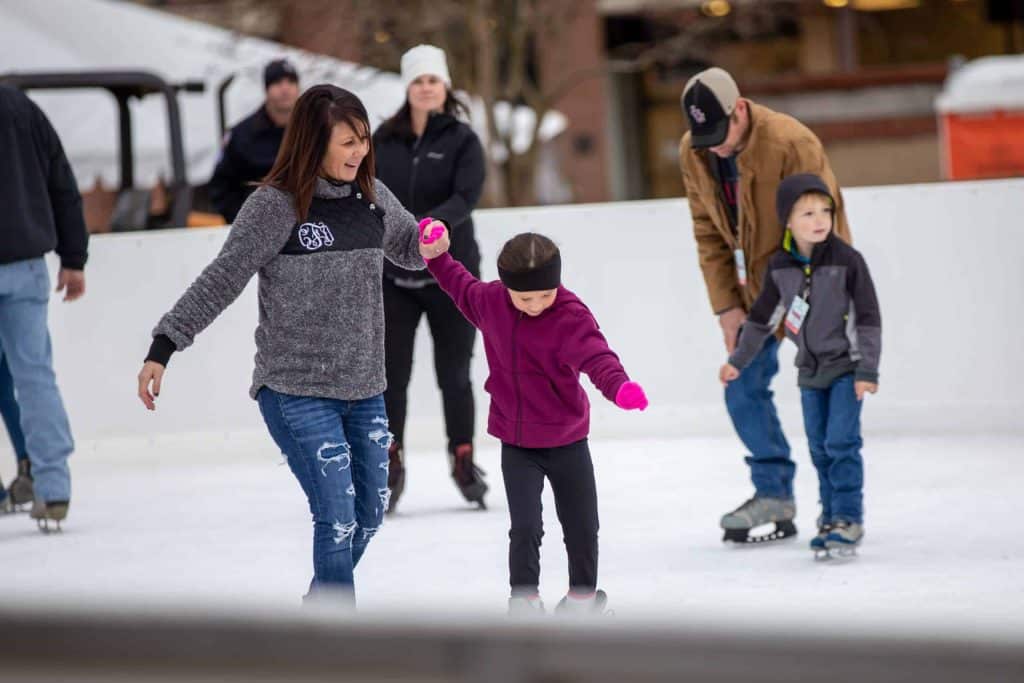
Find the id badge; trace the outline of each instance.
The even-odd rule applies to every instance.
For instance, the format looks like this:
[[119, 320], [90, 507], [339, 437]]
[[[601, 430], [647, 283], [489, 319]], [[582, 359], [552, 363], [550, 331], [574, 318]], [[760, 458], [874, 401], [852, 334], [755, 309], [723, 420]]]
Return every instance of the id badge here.
[[798, 335], [801, 328], [806, 318], [807, 313], [809, 309], [809, 303], [799, 296], [796, 296], [793, 301], [785, 320], [785, 326], [794, 336]]
[[740, 286], [745, 287], [747, 284], [747, 271], [743, 249], [736, 249], [734, 252], [734, 256], [737, 272], [737, 278]]

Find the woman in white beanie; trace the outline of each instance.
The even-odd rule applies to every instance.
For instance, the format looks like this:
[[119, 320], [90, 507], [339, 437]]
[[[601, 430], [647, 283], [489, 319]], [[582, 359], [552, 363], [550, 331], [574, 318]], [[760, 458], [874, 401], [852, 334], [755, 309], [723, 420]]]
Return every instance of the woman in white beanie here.
[[[484, 187], [485, 168], [482, 145], [470, 126], [458, 119], [467, 113], [466, 107], [453, 95], [445, 51], [431, 45], [419, 45], [407, 51], [401, 59], [401, 75], [406, 87], [406, 101], [394, 116], [382, 124], [373, 136], [377, 177], [392, 189], [403, 205], [419, 219], [429, 216], [442, 221], [450, 228], [451, 254], [479, 278], [480, 256], [471, 215]], [[408, 385], [411, 375], [415, 334], [422, 314], [426, 314], [435, 347], [434, 363], [443, 403], [452, 477], [467, 501], [482, 505], [487, 486], [472, 459], [475, 419], [470, 367], [476, 332], [426, 271], [409, 271], [387, 263], [384, 274], [387, 390], [384, 397], [394, 438], [390, 454], [389, 483], [392, 493], [390, 510], [394, 511], [405, 484], [404, 445]]]

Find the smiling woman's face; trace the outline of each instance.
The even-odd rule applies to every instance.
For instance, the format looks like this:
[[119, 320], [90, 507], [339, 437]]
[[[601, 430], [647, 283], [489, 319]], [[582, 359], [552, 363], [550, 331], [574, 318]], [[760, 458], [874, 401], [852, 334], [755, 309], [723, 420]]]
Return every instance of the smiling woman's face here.
[[358, 134], [346, 122], [339, 122], [333, 127], [322, 164], [322, 171], [325, 176], [332, 179], [349, 182], [355, 181], [361, 164], [369, 150], [369, 137], [364, 130]]

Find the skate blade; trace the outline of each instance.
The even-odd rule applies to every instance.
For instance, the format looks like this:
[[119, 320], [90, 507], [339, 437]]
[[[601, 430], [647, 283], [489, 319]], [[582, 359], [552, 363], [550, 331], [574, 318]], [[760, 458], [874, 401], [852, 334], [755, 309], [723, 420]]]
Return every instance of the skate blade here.
[[828, 549], [813, 549], [814, 557], [815, 562], [826, 562], [834, 559], [831, 553]]
[[833, 557], [843, 559], [850, 559], [858, 557], [857, 546], [829, 546], [828, 550], [831, 553]]
[[742, 547], [764, 545], [796, 537], [797, 529], [794, 523], [789, 521], [775, 523], [774, 529], [767, 534], [751, 535], [751, 529], [726, 529], [722, 541]]
[[44, 534], [49, 535], [61, 533], [63, 532], [60, 520], [37, 519], [37, 524], [40, 531]]

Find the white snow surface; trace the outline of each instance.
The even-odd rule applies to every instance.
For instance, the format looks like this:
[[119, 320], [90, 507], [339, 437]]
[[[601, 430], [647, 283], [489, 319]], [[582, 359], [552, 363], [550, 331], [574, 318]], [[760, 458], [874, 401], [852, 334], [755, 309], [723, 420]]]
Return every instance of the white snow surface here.
[[[1019, 437], [871, 438], [872, 407], [866, 406], [866, 539], [857, 559], [816, 563], [806, 546], [816, 519], [816, 479], [797, 425], [787, 425], [797, 463], [798, 539], [766, 547], [738, 548], [722, 544], [717, 516], [742, 501], [748, 475], [733, 437], [593, 441], [602, 522], [600, 580], [619, 619], [758, 628], [759, 624], [811, 630], [832, 625], [876, 634], [896, 630], [980, 634], [1019, 639], [1024, 632], [1024, 540], [1014, 529], [1024, 510], [1019, 491], [1024, 441]], [[262, 432], [105, 440], [81, 444], [74, 461], [75, 491], [72, 510], [62, 535], [41, 535], [26, 515], [0, 517], [0, 560], [6, 585], [18, 587], [13, 602], [27, 605], [179, 608], [199, 605], [233, 610], [297, 610], [311, 573], [311, 523], [303, 495], [269, 438]], [[502, 618], [507, 594], [507, 511], [496, 443], [484, 442], [478, 456], [492, 487], [487, 512], [465, 505], [449, 478], [443, 451], [427, 449], [409, 455], [407, 492], [368, 550], [356, 576], [360, 612], [377, 617], [412, 613], [428, 618]], [[550, 492], [546, 489], [541, 591], [550, 608], [566, 591], [566, 558]], [[8, 478], [14, 465], [4, 457], [0, 470]]]

